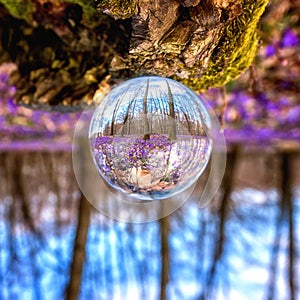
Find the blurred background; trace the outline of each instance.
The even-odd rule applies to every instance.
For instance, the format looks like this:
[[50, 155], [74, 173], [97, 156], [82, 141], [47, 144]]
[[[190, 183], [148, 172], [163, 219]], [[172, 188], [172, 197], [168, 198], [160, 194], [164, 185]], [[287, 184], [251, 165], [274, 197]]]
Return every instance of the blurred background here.
[[253, 65], [237, 80], [228, 84], [224, 87], [211, 89], [204, 95], [215, 111], [224, 127], [228, 150], [226, 170], [222, 185], [215, 198], [207, 207], [200, 209], [196, 192], [179, 210], [164, 219], [144, 224], [134, 224], [115, 221], [97, 212], [82, 195], [74, 176], [72, 165], [72, 141], [75, 124], [81, 112], [69, 113], [47, 112], [16, 105], [14, 98], [16, 87], [10, 83], [9, 76], [17, 67], [14, 61], [1, 62], [0, 68], [0, 299], [162, 299], [258, 299], [269, 300], [300, 299], [300, 171], [300, 1], [270, 1], [257, 32], [261, 37], [261, 44]]

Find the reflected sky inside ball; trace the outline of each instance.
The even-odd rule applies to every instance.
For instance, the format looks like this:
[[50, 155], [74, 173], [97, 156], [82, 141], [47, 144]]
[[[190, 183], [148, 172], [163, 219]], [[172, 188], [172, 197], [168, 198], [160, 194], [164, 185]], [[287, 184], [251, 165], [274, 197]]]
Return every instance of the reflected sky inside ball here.
[[[197, 123], [207, 129], [211, 127], [210, 117], [205, 106], [198, 96], [188, 88], [176, 81], [165, 78], [150, 76], [152, 77], [140, 77], [129, 80], [115, 87], [105, 98], [96, 109], [92, 121], [90, 128], [90, 136], [105, 130], [107, 125], [111, 122], [111, 118], [114, 116], [116, 121], [123, 122], [129, 112], [133, 117], [138, 117], [143, 111], [143, 100], [147, 92], [147, 114], [169, 115], [170, 99], [170, 91], [173, 99], [176, 119], [188, 119], [189, 123]], [[147, 87], [147, 80], [149, 83]]]

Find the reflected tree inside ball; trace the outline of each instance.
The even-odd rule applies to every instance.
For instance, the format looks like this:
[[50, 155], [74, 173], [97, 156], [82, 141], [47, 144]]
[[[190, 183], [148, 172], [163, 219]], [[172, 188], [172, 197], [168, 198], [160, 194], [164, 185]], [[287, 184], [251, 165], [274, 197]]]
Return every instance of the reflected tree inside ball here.
[[89, 131], [89, 139], [91, 151], [95, 164], [101, 176], [115, 191], [120, 192], [131, 198], [142, 200], [158, 200], [170, 197], [181, 192], [194, 184], [203, 172], [209, 160], [212, 148], [212, 140], [209, 135], [211, 125], [210, 116], [205, 105], [195, 93], [185, 86], [168, 78], [154, 77], [141, 77], [129, 80], [115, 87], [96, 108], [91, 120]]

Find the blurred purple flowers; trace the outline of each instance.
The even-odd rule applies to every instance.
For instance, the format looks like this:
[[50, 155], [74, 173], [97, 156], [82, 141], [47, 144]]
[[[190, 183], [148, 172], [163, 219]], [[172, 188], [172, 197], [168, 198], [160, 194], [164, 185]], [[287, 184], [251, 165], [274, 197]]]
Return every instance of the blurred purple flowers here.
[[299, 44], [299, 38], [296, 33], [294, 29], [288, 27], [282, 32], [281, 39], [270, 44], [265, 47], [265, 53], [266, 57], [270, 57], [276, 54], [276, 51], [282, 49], [298, 46]]
[[280, 47], [283, 48], [293, 47], [298, 45], [299, 43], [299, 39], [294, 30], [290, 28], [286, 28], [283, 33], [282, 36], [280, 43]]
[[67, 143], [71, 146], [72, 136], [70, 133], [73, 129], [79, 117], [79, 114], [68, 114], [52, 113], [39, 110], [33, 110], [17, 105], [14, 100], [14, 96], [16, 92], [16, 88], [10, 84], [9, 79], [10, 74], [18, 68], [14, 63], [4, 63], [0, 65], [0, 110], [1, 114], [0, 121], [0, 125], [1, 141], [2, 145], [9, 142], [22, 140], [24, 142], [38, 139], [41, 143], [46, 139], [54, 139], [58, 142], [63, 143]]
[[[228, 141], [238, 141], [242, 143], [261, 143], [268, 144], [275, 140], [284, 140], [299, 139], [300, 135], [300, 105], [295, 105], [284, 98], [276, 101], [276, 99], [270, 99], [266, 96], [262, 98], [258, 95], [257, 97], [240, 91], [232, 92], [228, 97], [228, 106], [225, 113], [225, 118], [226, 126], [225, 133]], [[298, 131], [298, 135], [294, 133]]]
[[16, 106], [13, 100], [14, 94], [15, 96], [16, 89], [14, 86], [10, 85], [9, 81], [9, 77], [10, 73], [14, 71], [16, 68], [14, 64], [8, 63], [3, 63], [5, 64], [0, 65], [0, 104], [5, 105], [7, 105], [8, 108], [11, 113], [14, 113]]

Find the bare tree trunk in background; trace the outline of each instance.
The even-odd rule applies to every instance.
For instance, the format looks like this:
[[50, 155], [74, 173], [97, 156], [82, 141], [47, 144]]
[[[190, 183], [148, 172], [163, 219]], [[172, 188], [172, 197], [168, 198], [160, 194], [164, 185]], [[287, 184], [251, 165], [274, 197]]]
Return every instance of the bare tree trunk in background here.
[[288, 222], [288, 227], [289, 231], [288, 238], [288, 277], [290, 293], [290, 297], [289, 299], [293, 300], [297, 300], [296, 285], [296, 275], [295, 268], [296, 264], [295, 263], [296, 253], [294, 237], [295, 239], [294, 229], [295, 231], [294, 224], [293, 210], [292, 187], [292, 175], [291, 171], [293, 154], [285, 152], [281, 154], [282, 162], [282, 184], [281, 188], [282, 192], [282, 199], [283, 207], [281, 208], [285, 210], [284, 216], [285, 215]]
[[266, 299], [271, 300], [276, 297], [276, 286], [279, 273], [279, 257], [280, 249], [282, 245], [281, 241], [282, 237], [282, 233], [286, 224], [288, 227], [288, 247], [287, 251], [288, 267], [288, 283], [290, 295], [289, 299], [296, 300], [297, 296], [296, 276], [295, 263], [296, 254], [295, 241], [295, 234], [293, 210], [292, 183], [292, 167], [293, 153], [284, 151], [280, 153], [281, 165], [281, 176], [279, 184], [280, 184], [279, 188], [281, 195], [279, 206], [279, 213], [277, 221], [273, 246], [270, 269], [269, 273], [270, 275], [268, 293]]
[[31, 204], [31, 199], [29, 199], [26, 190], [26, 178], [23, 171], [24, 159], [24, 154], [17, 152], [13, 152], [7, 156], [7, 164], [8, 164], [6, 168], [11, 172], [12, 179], [11, 180], [11, 194], [13, 198], [20, 201], [22, 214], [23, 214], [24, 222], [29, 229], [35, 236], [41, 242], [43, 238], [42, 232], [38, 229], [36, 223], [35, 225], [34, 216], [30, 208]]
[[280, 203], [278, 203], [279, 209], [279, 211], [277, 219], [275, 226], [275, 231], [274, 240], [271, 252], [271, 262], [269, 272], [269, 276], [270, 276], [268, 284], [267, 294], [266, 299], [268, 300], [272, 300], [275, 298], [276, 292], [276, 281], [278, 274], [278, 266], [279, 252], [281, 243], [282, 235], [282, 229], [284, 221], [284, 207], [282, 199]]
[[89, 226], [90, 223], [91, 205], [82, 194], [80, 201], [78, 212], [78, 222], [75, 240], [74, 243], [73, 255], [71, 267], [70, 272], [70, 278], [69, 283], [67, 287], [66, 294], [66, 300], [77, 300], [80, 292], [81, 281], [83, 266], [85, 260], [86, 250], [86, 245]]
[[17, 87], [17, 102], [34, 107], [45, 107], [64, 111], [91, 104], [92, 97], [101, 84], [114, 84], [129, 78], [144, 75], [159, 75], [176, 79], [196, 90], [206, 90], [213, 86], [221, 86], [234, 79], [250, 66], [257, 50], [258, 38], [256, 30], [258, 22], [267, 4], [268, 0], [132, 0], [125, 1], [115, 0], [108, 1], [100, 0], [70, 0], [66, 1], [40, 0], [14, 1], [0, 0], [0, 62], [13, 61], [18, 65], [19, 71], [12, 77], [12, 81]]
[[169, 243], [168, 239], [170, 230], [169, 217], [165, 217], [165, 218], [160, 219], [159, 224], [160, 224], [161, 244], [161, 274], [160, 295], [160, 300], [166, 300], [167, 298], [167, 287], [169, 280], [170, 262]]
[[150, 139], [150, 127], [148, 117], [148, 111], [147, 102], [148, 98], [149, 84], [149, 80], [148, 78], [146, 85], [146, 89], [145, 94], [143, 100], [143, 109], [144, 127], [144, 131], [145, 133], [143, 139], [145, 140]]
[[226, 224], [228, 216], [230, 209], [230, 196], [232, 191], [233, 185], [234, 173], [235, 171], [239, 153], [239, 146], [235, 146], [227, 155], [227, 163], [225, 172], [221, 187], [223, 191], [223, 195], [222, 197], [220, 206], [217, 213], [217, 217], [219, 218], [218, 230], [217, 231], [213, 253], [212, 264], [208, 272], [208, 281], [206, 286], [203, 290], [203, 292], [199, 299], [203, 300], [206, 299], [210, 299], [209, 294], [213, 289], [212, 287], [213, 283], [216, 273], [218, 264], [222, 258], [224, 251], [224, 247], [226, 240]]
[[169, 137], [167, 137], [171, 140], [176, 140], [176, 128], [175, 113], [175, 109], [174, 102], [170, 87], [168, 81], [166, 82], [167, 84], [168, 90], [169, 104], [170, 108], [169, 109], [169, 116], [170, 114], [169, 121], [170, 122]]

